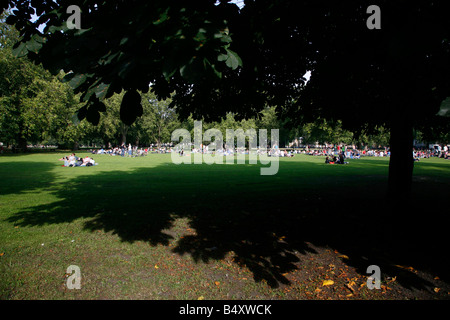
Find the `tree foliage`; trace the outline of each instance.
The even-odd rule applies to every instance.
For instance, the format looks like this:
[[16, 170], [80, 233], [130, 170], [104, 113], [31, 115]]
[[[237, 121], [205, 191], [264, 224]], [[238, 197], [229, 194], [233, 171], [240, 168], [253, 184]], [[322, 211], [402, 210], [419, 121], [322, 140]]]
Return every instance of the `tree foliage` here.
[[[42, 62], [44, 66], [54, 74], [63, 69], [69, 72], [65, 79], [88, 105], [80, 112], [80, 119], [86, 117], [92, 123], [98, 123], [98, 113], [104, 111], [101, 101], [125, 90], [124, 102], [121, 106], [121, 118], [128, 126], [141, 114], [142, 109], [138, 102], [137, 91], [148, 92], [151, 81], [159, 99], [166, 99], [175, 91], [186, 85], [186, 81], [197, 83], [208, 81], [210, 75], [220, 77], [224, 68], [237, 69], [241, 63], [239, 56], [231, 49], [231, 39], [227, 25], [228, 14], [233, 11], [237, 15], [237, 7], [225, 3], [219, 6], [214, 5], [214, 1], [196, 1], [186, 5], [184, 1], [103, 1], [60, 1], [56, 2], [50, 1], [35, 2], [21, 1], [10, 1], [11, 6], [16, 8], [8, 19], [9, 23], [15, 24], [23, 38], [15, 49], [17, 56], [27, 56], [36, 61]], [[82, 11], [82, 30], [69, 30], [66, 23], [67, 17], [66, 10], [69, 5], [78, 5]], [[47, 24], [43, 35], [36, 31], [36, 27], [43, 23]], [[35, 11], [39, 18], [34, 22], [29, 21]]]
[[[29, 1], [13, 0], [9, 3], [16, 8], [7, 21], [16, 25], [22, 38], [15, 51], [19, 55], [26, 55], [54, 73], [62, 69], [70, 71], [65, 78], [82, 96], [82, 100], [89, 103], [83, 115], [96, 124], [98, 118], [95, 114], [104, 110], [98, 101], [126, 90], [125, 102], [121, 107], [125, 122], [130, 124], [142, 111], [136, 98], [136, 90], [147, 93], [150, 82], [158, 99], [168, 98], [175, 91], [172, 102], [182, 117], [186, 118], [191, 114], [198, 118], [213, 119], [232, 111], [239, 117], [252, 116], [263, 110], [267, 104], [281, 108], [288, 106], [293, 119], [315, 119], [320, 116], [334, 120], [343, 120], [344, 126], [358, 128], [369, 123], [373, 126], [391, 124], [393, 109], [402, 115], [412, 114], [417, 123], [437, 112], [442, 101], [449, 93], [449, 30], [442, 1], [431, 1], [413, 7], [405, 1], [378, 1], [382, 14], [382, 29], [370, 31], [366, 26], [368, 1], [338, 3], [331, 1], [301, 1], [279, 0], [246, 1], [243, 10], [225, 0], [215, 6], [215, 1], [203, 0], [187, 4], [183, 1], [80, 1]], [[76, 4], [82, 9], [82, 30], [69, 30], [65, 22], [68, 18], [67, 7]], [[313, 72], [307, 87], [303, 77], [308, 70]], [[46, 26], [43, 35], [35, 29], [44, 22]], [[355, 113], [362, 114], [362, 122], [354, 118]], [[29, 21], [35, 12], [39, 18], [34, 22]]]

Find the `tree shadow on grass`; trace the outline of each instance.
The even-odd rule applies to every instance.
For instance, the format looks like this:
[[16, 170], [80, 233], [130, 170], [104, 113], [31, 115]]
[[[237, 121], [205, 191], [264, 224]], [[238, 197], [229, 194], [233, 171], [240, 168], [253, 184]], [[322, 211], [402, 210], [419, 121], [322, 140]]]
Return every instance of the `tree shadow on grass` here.
[[[50, 184], [54, 181], [55, 177], [54, 173], [52, 171], [55, 167], [55, 165], [43, 162], [16, 161], [0, 162], [0, 175], [1, 179], [0, 184], [0, 196], [11, 194], [18, 194], [27, 192], [31, 192], [48, 188]], [[16, 158], [16, 156], [10, 156], [7, 158]]]
[[[85, 229], [92, 231], [99, 230], [111, 231], [127, 242], [145, 241], [153, 245], [168, 245], [172, 237], [168, 232], [178, 218], [187, 218], [195, 234], [186, 236], [179, 240], [173, 251], [179, 254], [190, 254], [197, 262], [224, 259], [228, 253], [233, 252], [238, 263], [247, 267], [254, 275], [256, 281], [265, 280], [272, 287], [290, 283], [284, 274], [297, 269], [304, 254], [317, 252], [310, 245], [334, 249], [351, 257], [345, 262], [355, 267], [359, 273], [365, 274], [368, 266], [374, 264], [379, 266], [384, 274], [406, 273], [396, 281], [405, 287], [423, 289], [431, 286], [430, 282], [413, 273], [398, 269], [397, 265], [411, 265], [440, 275], [442, 280], [446, 275], [446, 242], [439, 227], [442, 217], [434, 211], [428, 212], [422, 203], [402, 204], [400, 209], [387, 207], [383, 200], [387, 181], [386, 177], [374, 175], [368, 179], [350, 174], [331, 175], [333, 168], [316, 163], [281, 162], [280, 172], [274, 176], [259, 176], [259, 166], [241, 165], [164, 165], [153, 168], [138, 168], [120, 172], [103, 172], [96, 175], [81, 175], [53, 192], [61, 200], [49, 204], [32, 206], [8, 218], [8, 221], [23, 226], [33, 226], [71, 222], [86, 217]], [[438, 194], [424, 192], [425, 199], [445, 199], [445, 190]], [[421, 194], [428, 186], [425, 180], [414, 192]], [[93, 168], [64, 168], [64, 170], [89, 170]], [[312, 173], [319, 168], [321, 173], [317, 176]]]

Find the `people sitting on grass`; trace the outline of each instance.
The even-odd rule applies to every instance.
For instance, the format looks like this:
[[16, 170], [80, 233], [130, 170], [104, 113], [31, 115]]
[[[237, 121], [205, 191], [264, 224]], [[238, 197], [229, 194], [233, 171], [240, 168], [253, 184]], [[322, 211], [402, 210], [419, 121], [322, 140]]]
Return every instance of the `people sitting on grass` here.
[[345, 161], [345, 157], [343, 153], [342, 151], [339, 155], [339, 158], [337, 158], [334, 154], [331, 160], [329, 156], [326, 156], [325, 160], [325, 164], [347, 164], [349, 163]]
[[64, 161], [64, 167], [69, 167], [88, 166], [92, 166], [97, 165], [97, 164], [94, 159], [88, 156], [84, 157], [86, 158], [77, 157], [75, 153], [73, 153], [69, 156], [66, 156], [59, 159], [60, 161]]
[[127, 147], [123, 144], [119, 146], [112, 147], [108, 149], [101, 148], [100, 150], [92, 150], [92, 154], [104, 154], [108, 155], [113, 156], [132, 157], [145, 156], [149, 153], [149, 148], [139, 148], [136, 146], [132, 147], [130, 143]]

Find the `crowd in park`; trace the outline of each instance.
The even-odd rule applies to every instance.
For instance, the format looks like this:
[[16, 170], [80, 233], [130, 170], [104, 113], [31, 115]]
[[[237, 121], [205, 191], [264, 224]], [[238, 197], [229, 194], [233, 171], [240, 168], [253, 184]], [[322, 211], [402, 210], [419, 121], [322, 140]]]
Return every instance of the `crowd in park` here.
[[[362, 157], [390, 157], [390, 152], [389, 148], [377, 150], [373, 149], [361, 150], [355, 148], [339, 147], [335, 148], [317, 148], [313, 149], [305, 148], [292, 148], [280, 149], [276, 147], [269, 149], [265, 152], [258, 150], [257, 155], [263, 153], [273, 157], [293, 157], [298, 154], [303, 154], [313, 156], [324, 156], [326, 164], [348, 164], [347, 159], [359, 159]], [[162, 154], [174, 152], [173, 146], [169, 144], [165, 144], [160, 146], [151, 145], [148, 147], [141, 147], [122, 144], [123, 145], [109, 148], [92, 149], [91, 154], [103, 154], [112, 156], [133, 157], [146, 156], [150, 153], [155, 153]], [[412, 155], [413, 161], [419, 161], [422, 159], [426, 159], [435, 157], [450, 160], [450, 154], [448, 146], [441, 147], [414, 149]], [[217, 151], [209, 151], [207, 146], [201, 145], [201, 148], [192, 148], [191, 153], [213, 153], [225, 156], [241, 154], [249, 154], [248, 149], [242, 148], [229, 148], [225, 146]], [[64, 161], [64, 167], [88, 166], [92, 166], [97, 164], [92, 157], [79, 158], [73, 153], [69, 156], [65, 156], [58, 160]], [[184, 150], [176, 151], [181, 155], [188, 155]], [[5, 153], [5, 147], [1, 145], [0, 153]]]
[[378, 150], [374, 150], [370, 149], [368, 150], [348, 149], [344, 148], [343, 151], [340, 147], [335, 149], [320, 149], [310, 150], [306, 152], [306, 154], [316, 156], [329, 156], [338, 155], [342, 153], [346, 158], [354, 159], [358, 159], [362, 156], [379, 157], [390, 157], [390, 149]]
[[[225, 145], [221, 148], [216, 151], [210, 151], [208, 146], [200, 145], [200, 148], [193, 148], [191, 153], [214, 153], [220, 155], [227, 156], [241, 154], [249, 154], [249, 150], [246, 148], [232, 148]], [[281, 150], [276, 146], [267, 150], [262, 149], [258, 149], [255, 151], [257, 155], [264, 154], [273, 157], [294, 157], [294, 152], [290, 150]], [[181, 152], [180, 150], [180, 154], [182, 154]]]
[[[390, 149], [386, 148], [382, 150], [359, 150], [355, 148], [350, 149], [337, 147], [337, 149], [320, 149], [305, 151], [302, 152], [313, 156], [325, 156], [326, 158], [325, 163], [342, 163], [346, 163], [342, 160], [347, 159], [359, 159], [362, 157], [390, 157], [391, 153]], [[450, 156], [449, 149], [446, 145], [442, 148], [413, 149], [412, 156], [413, 161], [420, 161], [420, 159], [426, 159], [434, 157], [450, 160]]]
[[441, 150], [441, 148], [432, 149], [420, 150], [413, 150], [413, 157], [414, 161], [420, 161], [420, 159], [435, 157], [443, 158], [447, 160], [450, 160], [450, 155], [449, 150], [447, 146], [444, 146]]
[[165, 145], [159, 147], [152, 145], [148, 147], [144, 147], [132, 146], [131, 144], [125, 145], [127, 144], [121, 144], [123, 145], [107, 148], [94, 149], [90, 151], [93, 154], [104, 154], [112, 156], [133, 157], [146, 156], [150, 153], [170, 153], [172, 149]]
[[[277, 146], [264, 150], [256, 150], [257, 155], [265, 154], [271, 157], [293, 157], [299, 154], [314, 156], [321, 156], [325, 158], [325, 164], [348, 164], [347, 159], [359, 159], [362, 157], [390, 157], [390, 152], [389, 148], [379, 149], [368, 149], [360, 150], [355, 148], [338, 146], [337, 148], [317, 148], [313, 149], [305, 148], [279, 148]], [[158, 154], [177, 152], [181, 155], [188, 155], [184, 149], [176, 151], [172, 145], [167, 145], [143, 147], [122, 144], [122, 145], [109, 148], [91, 149], [91, 154], [103, 154], [112, 156], [133, 157], [146, 156], [151, 153]], [[441, 148], [414, 149], [412, 156], [414, 161], [435, 157], [442, 158], [450, 160], [449, 148], [445, 146]], [[212, 153], [224, 156], [243, 154], [249, 154], [248, 148], [231, 148], [224, 146], [216, 151], [208, 150], [208, 146], [202, 145], [198, 148], [194, 148], [188, 147], [191, 153]], [[97, 164], [92, 157], [79, 158], [74, 153], [58, 160], [64, 161], [64, 167], [87, 166], [92, 166]]]

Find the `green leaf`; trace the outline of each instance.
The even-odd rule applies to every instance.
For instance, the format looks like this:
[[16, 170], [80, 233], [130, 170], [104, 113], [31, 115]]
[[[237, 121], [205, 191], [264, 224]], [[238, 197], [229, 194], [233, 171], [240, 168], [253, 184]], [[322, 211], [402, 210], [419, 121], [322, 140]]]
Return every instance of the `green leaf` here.
[[26, 46], [29, 52], [30, 51], [36, 53], [41, 49], [44, 42], [44, 39], [40, 36], [36, 34], [32, 36], [32, 37], [26, 44]]
[[97, 98], [101, 100], [103, 100], [105, 97], [108, 91], [108, 89], [110, 85], [108, 84], [101, 83], [94, 88], [94, 92]]
[[160, 16], [158, 20], [153, 22], [154, 25], [158, 25], [164, 22], [169, 19], [168, 13], [170, 8], [167, 8]]
[[125, 38], [122, 38], [119, 45], [121, 46], [127, 43], [129, 39], [128, 37], [123, 37]]
[[445, 117], [450, 117], [450, 97], [448, 97], [441, 103], [439, 113], [438, 111], [437, 115]]
[[73, 76], [69, 82], [69, 86], [73, 89], [75, 89], [77, 88], [84, 83], [87, 79], [87, 78], [86, 74], [78, 74], [74, 76]]
[[233, 51], [229, 49], [227, 49], [228, 54], [228, 58], [226, 62], [227, 66], [231, 67], [234, 71], [237, 67], [242, 66], [242, 61], [238, 54]]
[[27, 43], [19, 43], [19, 45], [13, 49], [13, 52], [14, 56], [18, 58], [26, 56], [28, 54], [28, 50], [26, 44]]
[[[82, 101], [88, 101], [92, 100], [92, 96], [95, 95], [95, 98], [93, 99], [97, 98], [96, 91], [100, 89], [99, 93], [101, 90], [101, 88], [99, 88], [100, 84], [100, 78], [93, 83], [90, 86], [82, 95], [81, 98]], [[106, 94], [108, 92], [105, 92], [105, 96]]]
[[219, 61], [226, 61], [228, 59], [228, 55], [226, 54], [220, 54], [217, 59]]
[[217, 61], [225, 61], [226, 65], [234, 70], [238, 68], [240, 66], [242, 66], [242, 61], [238, 54], [235, 52], [227, 48], [227, 50], [226, 48], [227, 54], [220, 54], [217, 59], [219, 60]]

